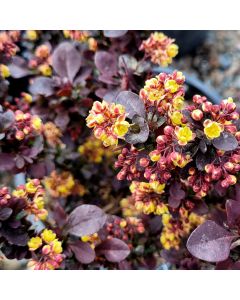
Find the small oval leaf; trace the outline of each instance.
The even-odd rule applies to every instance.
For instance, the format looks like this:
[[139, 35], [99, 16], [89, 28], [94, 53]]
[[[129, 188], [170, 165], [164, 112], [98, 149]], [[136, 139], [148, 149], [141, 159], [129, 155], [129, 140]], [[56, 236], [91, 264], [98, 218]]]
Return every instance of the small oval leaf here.
[[89, 243], [85, 243], [81, 241], [77, 241], [75, 242], [70, 244], [69, 246], [70, 248], [73, 252], [76, 258], [80, 263], [84, 264], [88, 264], [94, 261], [95, 257], [95, 252], [91, 247]]
[[118, 38], [126, 34], [128, 30], [104, 30], [103, 32], [105, 37], [114, 38]]
[[220, 150], [227, 151], [231, 151], [235, 150], [238, 146], [238, 142], [236, 138], [232, 134], [227, 132], [223, 132], [219, 138], [213, 139], [212, 144], [213, 142], [214, 147]]
[[145, 106], [143, 102], [139, 97], [138, 95], [130, 91], [121, 91], [117, 96], [114, 102], [118, 104], [120, 104], [124, 106], [128, 114], [128, 118], [132, 119], [134, 115], [137, 115], [142, 117], [145, 118], [146, 114]]
[[74, 209], [72, 213], [69, 215], [66, 227], [67, 228], [67, 232], [73, 235], [80, 237], [86, 235], [90, 235], [99, 231], [104, 225], [106, 221], [107, 217], [107, 216], [103, 211], [103, 210], [98, 207], [94, 205], [82, 205]]
[[108, 261], [113, 262], [119, 262], [123, 260], [129, 255], [130, 251], [130, 250], [127, 244], [121, 240], [116, 238], [112, 238], [104, 241], [98, 246], [96, 250], [98, 255], [104, 255]]
[[209, 220], [197, 227], [191, 234], [187, 242], [187, 248], [190, 253], [194, 256], [200, 259], [210, 262], [217, 262], [226, 260], [229, 256], [231, 243], [235, 236], [225, 229], [213, 221]]

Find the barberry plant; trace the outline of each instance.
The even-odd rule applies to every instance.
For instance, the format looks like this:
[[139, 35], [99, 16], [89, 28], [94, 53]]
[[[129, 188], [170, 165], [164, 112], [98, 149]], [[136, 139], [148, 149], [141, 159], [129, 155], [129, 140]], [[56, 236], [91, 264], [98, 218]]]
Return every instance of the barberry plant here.
[[236, 269], [240, 268], [239, 233], [239, 202], [240, 138], [239, 115], [237, 106], [231, 96], [214, 105], [206, 96], [188, 92], [186, 97], [186, 82], [184, 73], [179, 71], [156, 73], [153, 67], [157, 65], [163, 68], [171, 64], [178, 53], [178, 46], [173, 39], [160, 32], [136, 31], [87, 31], [75, 30], [53, 31], [30, 30], [26, 31], [0, 31], [0, 249], [6, 259], [17, 259], [26, 268], [38, 270], [69, 269], [159, 269], [164, 261], [170, 263], [172, 268], [183, 269], [197, 268]]

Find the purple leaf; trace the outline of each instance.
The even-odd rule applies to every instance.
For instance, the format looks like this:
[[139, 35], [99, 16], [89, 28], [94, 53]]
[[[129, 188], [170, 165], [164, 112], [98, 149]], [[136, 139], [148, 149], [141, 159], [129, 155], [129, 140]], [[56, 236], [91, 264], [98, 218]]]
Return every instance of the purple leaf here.
[[13, 211], [12, 209], [8, 207], [3, 207], [5, 208], [0, 209], [0, 221], [4, 221], [8, 219], [11, 215]]
[[240, 224], [240, 201], [231, 200], [227, 200], [226, 202], [226, 206], [227, 220], [229, 225], [232, 226], [239, 224]]
[[225, 229], [214, 222], [214, 221], [209, 220], [197, 227], [191, 234], [187, 242], [187, 248], [190, 253], [194, 256], [200, 259], [210, 262], [217, 262], [226, 260], [229, 256], [231, 243], [235, 236]]
[[180, 204], [182, 199], [183, 200], [185, 198], [186, 194], [182, 187], [181, 183], [177, 182], [175, 182], [170, 186], [169, 193], [170, 194], [168, 200], [169, 206], [173, 207], [171, 208], [177, 208]]
[[14, 245], [21, 246], [26, 246], [28, 241], [28, 235], [24, 230], [20, 228], [17, 229], [7, 228], [4, 227], [0, 229], [0, 236], [2, 235], [9, 243]]
[[105, 37], [112, 38], [118, 38], [126, 34], [128, 30], [104, 30], [103, 32]]
[[134, 115], [138, 115], [144, 118], [145, 118], [146, 113], [145, 106], [143, 102], [139, 97], [138, 95], [130, 91], [121, 91], [117, 96], [114, 102], [118, 104], [120, 104], [124, 106], [128, 114], [128, 118], [132, 119]]
[[75, 209], [73, 211], [69, 216], [66, 227], [67, 227], [68, 234], [69, 233], [73, 235], [78, 236], [90, 235], [99, 231], [104, 225], [107, 217], [103, 210], [94, 205], [82, 205], [80, 206], [79, 206]]
[[91, 247], [89, 243], [85, 243], [81, 241], [77, 241], [75, 242], [70, 244], [69, 246], [70, 248], [73, 252], [76, 258], [80, 263], [84, 264], [88, 264], [94, 261], [95, 257], [95, 252]]
[[0, 153], [0, 171], [8, 171], [14, 168], [15, 164], [15, 159], [14, 161], [15, 156], [14, 154], [4, 153]]
[[0, 113], [0, 131], [3, 131], [7, 129], [12, 125], [15, 120], [15, 116], [13, 112], [10, 110], [7, 111], [3, 113]]
[[120, 55], [118, 61], [118, 66], [121, 71], [121, 69], [123, 70], [122, 74], [126, 73], [125, 72], [124, 70], [126, 69], [134, 71], [136, 70], [138, 63], [136, 59], [132, 56], [128, 54], [122, 54], [124, 55]]
[[104, 51], [100, 51], [96, 52], [94, 59], [95, 64], [97, 68], [101, 73], [105, 75], [112, 76], [117, 74], [118, 67], [117, 66], [117, 61], [116, 57], [112, 54], [108, 52]]
[[54, 51], [52, 57], [52, 65], [55, 72], [62, 78], [68, 78], [72, 83], [74, 79], [80, 68], [82, 64], [82, 56], [72, 44], [68, 42], [62, 42]]
[[12, 58], [12, 63], [8, 66], [12, 77], [17, 79], [20, 78], [27, 76], [32, 74], [32, 73], [28, 68], [26, 61], [21, 57], [17, 56], [16, 56]]
[[134, 125], [135, 128], [136, 126], [136, 131], [131, 128], [130, 129], [124, 137], [127, 143], [131, 144], [142, 143], [146, 142], [148, 138], [149, 134], [149, 129], [148, 125], [146, 121], [143, 117], [136, 115], [134, 115], [132, 119], [132, 121]]
[[99, 255], [104, 255], [107, 260], [111, 262], [119, 262], [123, 260], [129, 255], [130, 251], [130, 250], [127, 244], [121, 240], [116, 238], [112, 238], [104, 241], [98, 246], [96, 250]]
[[40, 77], [37, 77], [30, 86], [29, 90], [31, 91], [29, 92], [35, 95], [44, 95], [42, 96], [48, 97], [54, 94], [54, 89], [55, 83], [53, 79], [45, 77]]
[[212, 144], [213, 142], [214, 147], [220, 150], [227, 151], [231, 151], [235, 150], [238, 146], [238, 142], [235, 137], [231, 133], [225, 132], [223, 132], [219, 138], [213, 139]]

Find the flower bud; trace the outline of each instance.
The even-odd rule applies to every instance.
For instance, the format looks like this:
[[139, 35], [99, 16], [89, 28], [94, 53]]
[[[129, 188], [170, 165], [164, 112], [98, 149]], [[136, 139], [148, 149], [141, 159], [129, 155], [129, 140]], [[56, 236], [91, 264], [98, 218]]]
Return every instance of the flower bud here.
[[20, 141], [21, 140], [23, 140], [25, 136], [24, 134], [25, 133], [21, 131], [17, 131], [15, 134], [15, 138]]
[[197, 110], [192, 111], [191, 116], [195, 121], [200, 121], [203, 117], [203, 112], [199, 109], [195, 109]]

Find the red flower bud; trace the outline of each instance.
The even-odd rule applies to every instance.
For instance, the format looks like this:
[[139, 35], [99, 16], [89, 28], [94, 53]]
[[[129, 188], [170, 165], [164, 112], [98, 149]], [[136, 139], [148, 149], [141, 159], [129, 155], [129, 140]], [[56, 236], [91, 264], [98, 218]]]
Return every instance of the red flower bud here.
[[203, 112], [199, 109], [195, 109], [197, 110], [192, 111], [191, 116], [195, 121], [200, 121], [203, 117]]

